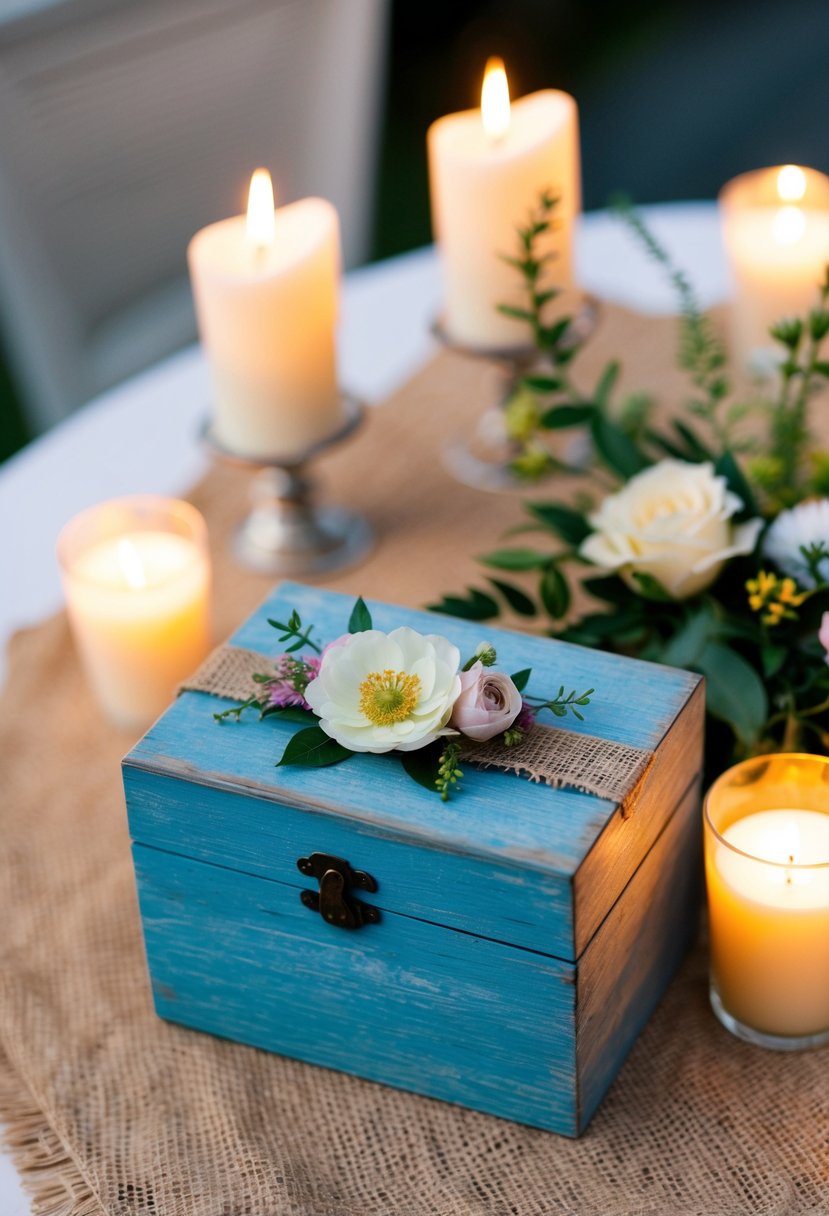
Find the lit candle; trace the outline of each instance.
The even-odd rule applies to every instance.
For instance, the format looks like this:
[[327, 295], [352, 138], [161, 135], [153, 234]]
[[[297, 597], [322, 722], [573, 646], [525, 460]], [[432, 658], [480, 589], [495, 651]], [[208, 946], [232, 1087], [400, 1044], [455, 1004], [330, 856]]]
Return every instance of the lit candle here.
[[805, 756], [774, 756], [748, 761], [727, 773], [713, 786], [706, 803], [706, 866], [711, 938], [712, 1003], [721, 1020], [738, 1034], [767, 1046], [792, 1047], [811, 1045], [829, 1035], [829, 759]]
[[214, 397], [213, 435], [219, 444], [237, 455], [263, 459], [302, 457], [310, 447], [334, 434], [344, 421], [337, 379], [335, 344], [340, 268], [339, 222], [334, 206], [322, 199], [308, 198], [275, 210], [270, 175], [260, 168], [251, 179], [247, 215], [230, 218], [201, 229], [190, 242], [188, 259], [201, 338], [211, 366]]
[[817, 303], [818, 291], [829, 256], [829, 178], [817, 171], [791, 165], [745, 173], [726, 184], [720, 195], [720, 210], [724, 243], [733, 283], [733, 303], [731, 319], [733, 353], [741, 366], [758, 371], [768, 370], [769, 353], [774, 346], [768, 328], [785, 317], [801, 316]]
[[[527, 307], [519, 274], [498, 255], [515, 256], [517, 226], [525, 224], [545, 189], [559, 199], [552, 228], [538, 240], [539, 253], [554, 255], [549, 264], [549, 282], [564, 289], [572, 288], [572, 227], [581, 205], [577, 106], [571, 96], [556, 90], [545, 90], [527, 96], [511, 104], [503, 62], [490, 59], [484, 78], [481, 109], [449, 115], [434, 122], [427, 133], [433, 224], [440, 249], [445, 283], [445, 328], [453, 340], [465, 345], [484, 348], [518, 347], [531, 339], [528, 324], [501, 315], [497, 310], [499, 303]], [[561, 311], [568, 303], [565, 297], [555, 303]]]
[[179, 683], [195, 670], [209, 651], [209, 563], [204, 522], [198, 511], [187, 503], [149, 496], [110, 501], [79, 514], [63, 529], [58, 546], [69, 618], [88, 677], [102, 707], [113, 722], [126, 729], [143, 729], [169, 705]]

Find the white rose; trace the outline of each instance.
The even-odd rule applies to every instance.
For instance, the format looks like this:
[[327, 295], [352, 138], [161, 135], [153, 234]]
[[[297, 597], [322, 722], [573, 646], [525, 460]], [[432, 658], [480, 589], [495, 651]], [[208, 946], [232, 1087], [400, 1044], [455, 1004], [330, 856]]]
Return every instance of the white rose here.
[[344, 747], [356, 752], [382, 753], [393, 750], [406, 751], [420, 749], [440, 736], [453, 733], [447, 726], [454, 703], [461, 691], [459, 650], [441, 635], [424, 636], [406, 626], [387, 634], [375, 629], [347, 636], [338, 646], [325, 650], [318, 676], [308, 684], [304, 695], [324, 731]]
[[737, 525], [731, 519], [744, 506], [740, 498], [729, 490], [724, 477], [716, 475], [712, 464], [665, 460], [634, 476], [622, 490], [607, 497], [589, 521], [596, 530], [582, 544], [579, 553], [593, 564], [617, 572], [635, 588], [634, 572], [651, 575], [676, 599], [688, 598], [715, 581], [728, 558], [752, 552], [763, 523], [759, 518]]

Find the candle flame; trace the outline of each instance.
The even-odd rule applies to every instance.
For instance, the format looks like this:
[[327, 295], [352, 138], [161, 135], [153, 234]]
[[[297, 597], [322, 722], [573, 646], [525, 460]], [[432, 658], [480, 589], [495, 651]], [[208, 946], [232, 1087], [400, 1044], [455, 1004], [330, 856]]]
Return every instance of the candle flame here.
[[249, 191], [246, 226], [247, 238], [258, 249], [265, 249], [273, 243], [275, 226], [274, 198], [271, 176], [267, 169], [259, 168], [252, 174]]
[[806, 228], [806, 218], [803, 212], [799, 207], [790, 205], [779, 208], [776, 212], [772, 221], [772, 233], [775, 241], [780, 245], [786, 246], [796, 244], [804, 235]]
[[118, 542], [117, 548], [118, 560], [121, 571], [128, 586], [134, 589], [140, 589], [147, 586], [147, 577], [141, 557], [137, 548], [133, 542], [127, 538], [121, 538]]
[[791, 164], [782, 167], [778, 172], [777, 181], [777, 190], [780, 199], [785, 202], [798, 202], [804, 198], [807, 187], [806, 175], [800, 167]]
[[510, 103], [509, 88], [503, 60], [498, 57], [491, 57], [486, 64], [481, 96], [481, 115], [483, 127], [486, 135], [492, 143], [498, 142], [507, 134], [510, 124]]

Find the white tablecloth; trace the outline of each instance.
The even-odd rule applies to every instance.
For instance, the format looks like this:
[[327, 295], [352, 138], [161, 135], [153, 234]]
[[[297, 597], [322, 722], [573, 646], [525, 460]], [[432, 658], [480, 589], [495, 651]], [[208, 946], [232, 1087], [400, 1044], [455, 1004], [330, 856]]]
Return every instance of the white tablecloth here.
[[[196, 436], [209, 408], [208, 374], [200, 350], [192, 346], [101, 396], [0, 468], [0, 679], [6, 640], [16, 628], [35, 623], [60, 607], [61, 595], [54, 548], [62, 524], [81, 508], [110, 497], [139, 492], [180, 493], [203, 472], [207, 460]], [[341, 380], [346, 387], [369, 402], [379, 402], [427, 359], [434, 348], [428, 325], [440, 309], [440, 279], [435, 253], [430, 247], [353, 272], [346, 278], [341, 331]], [[674, 312], [675, 298], [659, 268], [651, 264], [616, 217], [600, 211], [582, 217], [577, 236], [577, 274], [583, 287], [601, 297], [653, 315]], [[643, 208], [649, 226], [693, 280], [703, 308], [726, 299], [728, 285], [714, 203], [676, 203]], [[4, 1216], [23, 1216], [30, 1211], [9, 1158], [0, 1154], [0, 1213]]]

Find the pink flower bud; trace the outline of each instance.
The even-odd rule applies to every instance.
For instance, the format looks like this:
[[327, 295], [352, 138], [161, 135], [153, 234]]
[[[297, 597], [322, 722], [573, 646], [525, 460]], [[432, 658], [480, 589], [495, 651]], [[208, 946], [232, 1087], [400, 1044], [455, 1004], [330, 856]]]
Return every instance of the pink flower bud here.
[[522, 710], [522, 697], [511, 678], [503, 673], [485, 669], [479, 660], [468, 671], [460, 673], [461, 692], [454, 704], [450, 725], [468, 738], [480, 742], [484, 742], [503, 732], [511, 726]]

